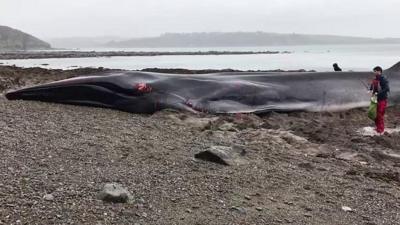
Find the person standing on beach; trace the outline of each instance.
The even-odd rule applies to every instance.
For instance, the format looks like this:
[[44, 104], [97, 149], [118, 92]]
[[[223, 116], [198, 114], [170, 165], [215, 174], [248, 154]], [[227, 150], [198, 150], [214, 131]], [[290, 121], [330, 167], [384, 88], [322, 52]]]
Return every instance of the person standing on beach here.
[[372, 92], [372, 94], [377, 96], [377, 102], [378, 100], [377, 109], [377, 115], [375, 120], [376, 130], [381, 135], [384, 131], [384, 119], [385, 109], [387, 105], [388, 92], [390, 91], [389, 84], [388, 80], [383, 76], [383, 72], [382, 67], [378, 66], [373, 69], [374, 75], [375, 73], [375, 78], [372, 82], [370, 89]]
[[337, 63], [334, 63], [333, 66], [335, 72], [341, 72], [342, 70], [338, 65]]

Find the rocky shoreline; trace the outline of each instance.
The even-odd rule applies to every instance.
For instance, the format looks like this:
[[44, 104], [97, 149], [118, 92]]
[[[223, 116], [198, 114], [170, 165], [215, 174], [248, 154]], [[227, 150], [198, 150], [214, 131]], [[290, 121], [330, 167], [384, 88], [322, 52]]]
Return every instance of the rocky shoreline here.
[[208, 55], [239, 55], [274, 54], [292, 54], [288, 51], [228, 51], [195, 51], [173, 52], [164, 52], [156, 51], [152, 52], [136, 51], [78, 51], [18, 51], [16, 52], [6, 52], [0, 53], [0, 60], [23, 59], [35, 59], [58, 58], [77, 58], [100, 57], [130, 56], [141, 56], [145, 57], [156, 56], [168, 56], [191, 55], [195, 56]]
[[[205, 114], [197, 115], [166, 110], [152, 115], [138, 115], [108, 109], [25, 101], [9, 101], [0, 97], [0, 152], [1, 156], [0, 185], [0, 224], [225, 224], [377, 224], [398, 224], [400, 207], [400, 136], [398, 132], [388, 133], [382, 136], [366, 136], [363, 129], [373, 124], [366, 116], [366, 108], [334, 113], [270, 113], [260, 117], [248, 114], [218, 116]], [[106, 69], [49, 70], [38, 68], [25, 69], [0, 65], [0, 92], [41, 83], [78, 76], [104, 72]], [[388, 108], [386, 122], [388, 128], [397, 128], [400, 108], [396, 106]]]

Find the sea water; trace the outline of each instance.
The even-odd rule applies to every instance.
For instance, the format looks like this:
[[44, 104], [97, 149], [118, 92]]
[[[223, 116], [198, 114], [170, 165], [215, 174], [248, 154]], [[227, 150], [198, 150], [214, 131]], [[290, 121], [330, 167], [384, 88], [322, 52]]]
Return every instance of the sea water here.
[[57, 69], [69, 69], [81, 67], [101, 67], [115, 69], [140, 70], [146, 68], [173, 68], [196, 69], [228, 69], [226, 68], [241, 70], [272, 70], [276, 69], [289, 70], [303, 69], [307, 70], [326, 71], [332, 71], [332, 64], [337, 62], [344, 71], [370, 71], [374, 66], [378, 65], [387, 68], [400, 61], [400, 44], [384, 44], [364, 45], [325, 45], [291, 46], [244, 47], [220, 47], [198, 48], [130, 48], [106, 49], [102, 48], [82, 49], [73, 49], [79, 51], [131, 51], [154, 52], [166, 52], [229, 51], [278, 51], [282, 52], [287, 51], [291, 54], [267, 54], [245, 55], [197, 55], [163, 56], [140, 56], [118, 57], [73, 58], [35, 59], [11, 60], [0, 60], [3, 65], [15, 65], [21, 67], [39, 67]]

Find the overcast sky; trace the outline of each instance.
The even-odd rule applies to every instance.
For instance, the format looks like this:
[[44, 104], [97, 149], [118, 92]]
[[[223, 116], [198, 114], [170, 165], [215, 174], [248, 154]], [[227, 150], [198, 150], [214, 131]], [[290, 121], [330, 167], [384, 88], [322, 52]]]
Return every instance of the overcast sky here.
[[222, 31], [257, 31], [289, 33], [329, 34], [376, 37], [400, 37], [400, 0], [238, 0], [0, 0], [0, 24], [16, 28], [42, 38], [85, 36], [112, 36], [131, 37], [154, 36], [167, 32], [199, 32]]

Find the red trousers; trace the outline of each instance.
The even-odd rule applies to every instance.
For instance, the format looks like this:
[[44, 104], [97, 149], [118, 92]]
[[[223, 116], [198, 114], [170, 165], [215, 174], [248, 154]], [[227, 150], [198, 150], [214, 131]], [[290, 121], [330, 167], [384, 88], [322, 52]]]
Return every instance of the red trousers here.
[[375, 120], [376, 130], [379, 133], [383, 133], [384, 131], [384, 119], [385, 109], [387, 105], [387, 99], [378, 101], [377, 108], [377, 115]]

